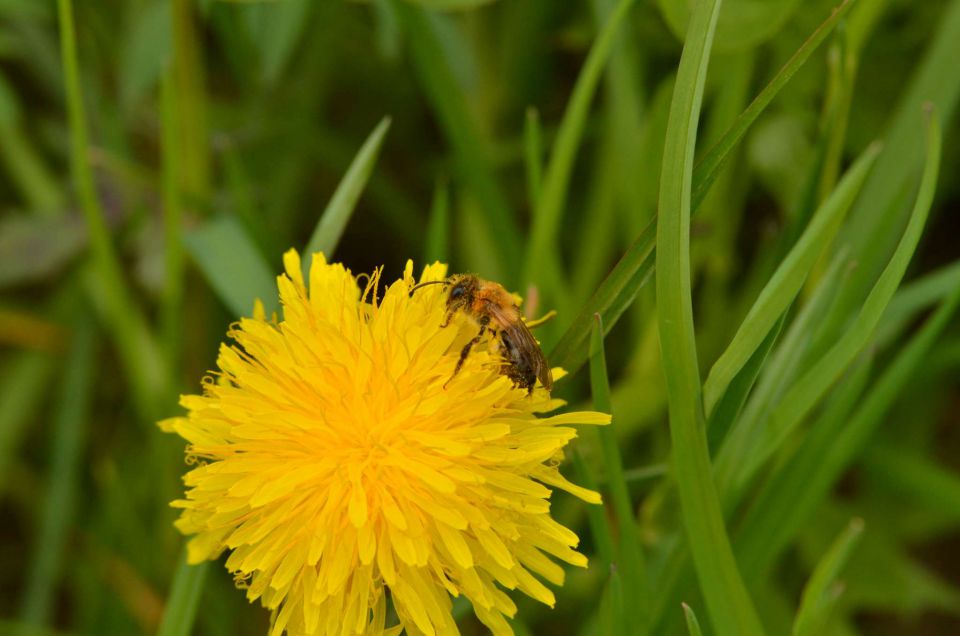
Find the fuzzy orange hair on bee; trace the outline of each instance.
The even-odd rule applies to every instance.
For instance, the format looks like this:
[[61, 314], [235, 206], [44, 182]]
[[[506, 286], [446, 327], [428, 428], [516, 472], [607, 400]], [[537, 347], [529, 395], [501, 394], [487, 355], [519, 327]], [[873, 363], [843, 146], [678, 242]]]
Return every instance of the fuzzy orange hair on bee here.
[[549, 392], [552, 388], [552, 374], [548, 363], [536, 339], [523, 319], [519, 308], [510, 293], [499, 283], [485, 280], [473, 274], [455, 274], [444, 280], [430, 281], [416, 285], [410, 291], [411, 295], [418, 289], [427, 285], [440, 284], [447, 287], [446, 316], [440, 327], [446, 327], [457, 312], [463, 312], [478, 324], [480, 332], [463, 347], [452, 378], [460, 371], [471, 350], [488, 331], [492, 337], [492, 343], [505, 361], [502, 371], [517, 386], [532, 392], [537, 381]]

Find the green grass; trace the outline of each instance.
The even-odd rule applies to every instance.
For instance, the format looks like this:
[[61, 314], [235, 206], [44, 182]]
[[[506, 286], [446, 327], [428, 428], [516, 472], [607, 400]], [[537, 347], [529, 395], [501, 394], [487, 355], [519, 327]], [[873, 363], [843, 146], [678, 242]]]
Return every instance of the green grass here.
[[[6, 0], [0, 4], [0, 470], [4, 499], [4, 633], [240, 636], [266, 633], [270, 613], [245, 601], [220, 562], [188, 567], [169, 503], [182, 492], [183, 446], [152, 423], [181, 412], [175, 396], [197, 391], [231, 322], [252, 312], [256, 298], [277, 313], [276, 282], [285, 249], [321, 250], [358, 274], [383, 264], [386, 280], [399, 275], [406, 260], [450, 262], [451, 271], [476, 272], [521, 294], [533, 315], [559, 313], [536, 332], [551, 363], [572, 374], [556, 384], [556, 397], [612, 413], [612, 426], [581, 429], [569, 452], [571, 479], [603, 494], [603, 507], [555, 494], [552, 514], [579, 534], [591, 567], [569, 570], [553, 611], [509, 593], [519, 605], [516, 633], [581, 635], [952, 634], [960, 632], [960, 442], [957, 438], [960, 280], [957, 101], [960, 96], [960, 0], [925, 3], [896, 0], [727, 1], [379, 0], [368, 2], [140, 0], [126, 3]], [[456, 600], [453, 611], [464, 634], [482, 633], [468, 603]]]

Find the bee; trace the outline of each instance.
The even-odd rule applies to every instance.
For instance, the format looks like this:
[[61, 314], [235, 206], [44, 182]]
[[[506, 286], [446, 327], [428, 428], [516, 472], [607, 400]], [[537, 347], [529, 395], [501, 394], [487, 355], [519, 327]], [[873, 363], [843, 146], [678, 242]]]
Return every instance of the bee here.
[[421, 287], [434, 284], [442, 284], [448, 288], [446, 303], [446, 315], [441, 328], [448, 326], [454, 315], [461, 310], [479, 326], [479, 332], [462, 349], [451, 380], [458, 374], [471, 350], [488, 331], [491, 335], [493, 344], [505, 362], [501, 372], [509, 377], [514, 384], [532, 393], [538, 379], [547, 392], [552, 389], [552, 374], [548, 363], [537, 341], [522, 318], [521, 313], [512, 296], [498, 283], [485, 280], [471, 274], [456, 274], [445, 280], [421, 283], [411, 289], [410, 294]]

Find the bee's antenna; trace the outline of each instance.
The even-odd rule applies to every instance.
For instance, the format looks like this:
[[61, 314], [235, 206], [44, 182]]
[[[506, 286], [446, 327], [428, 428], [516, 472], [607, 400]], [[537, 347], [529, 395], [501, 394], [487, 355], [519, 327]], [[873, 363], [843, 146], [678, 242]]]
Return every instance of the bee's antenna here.
[[415, 291], [420, 288], [426, 286], [437, 284], [449, 285], [450, 284], [448, 280], [439, 280], [435, 281], [429, 281], [418, 284], [411, 288], [408, 295], [412, 296]]

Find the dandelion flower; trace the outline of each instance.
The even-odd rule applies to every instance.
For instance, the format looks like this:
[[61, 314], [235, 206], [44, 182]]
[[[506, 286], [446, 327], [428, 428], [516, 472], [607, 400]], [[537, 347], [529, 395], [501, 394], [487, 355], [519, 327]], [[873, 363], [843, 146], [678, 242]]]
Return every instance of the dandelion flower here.
[[[497, 635], [513, 633], [504, 616], [513, 616], [517, 608], [505, 590], [518, 590], [552, 607], [555, 597], [545, 582], [562, 585], [565, 571], [556, 561], [586, 567], [586, 558], [575, 550], [579, 537], [550, 517], [551, 487], [563, 489], [591, 503], [600, 503], [599, 495], [568, 482], [557, 470], [566, 444], [577, 434], [570, 424], [606, 424], [610, 416], [592, 411], [543, 416], [563, 404], [539, 387], [530, 395], [501, 374], [498, 354], [480, 345], [450, 382], [462, 345], [476, 334], [476, 327], [462, 314], [443, 329], [444, 305], [440, 285], [413, 294], [413, 264], [378, 297], [379, 270], [364, 278], [315, 254], [306, 284], [298, 255], [293, 249], [284, 256], [286, 274], [277, 278], [284, 319], [268, 319], [261, 308], [231, 327], [232, 345], [221, 344], [215, 377], [206, 379], [203, 394], [180, 399], [188, 414], [160, 423], [187, 440], [187, 460], [196, 466], [185, 475], [186, 497], [172, 504], [183, 510], [176, 527], [189, 536], [188, 557], [193, 564], [230, 552], [225, 564], [251, 601], [258, 599], [272, 612], [271, 635], [421, 634], [456, 634], [451, 597], [466, 596], [479, 619]], [[444, 278], [444, 264], [426, 266], [419, 282]]]

